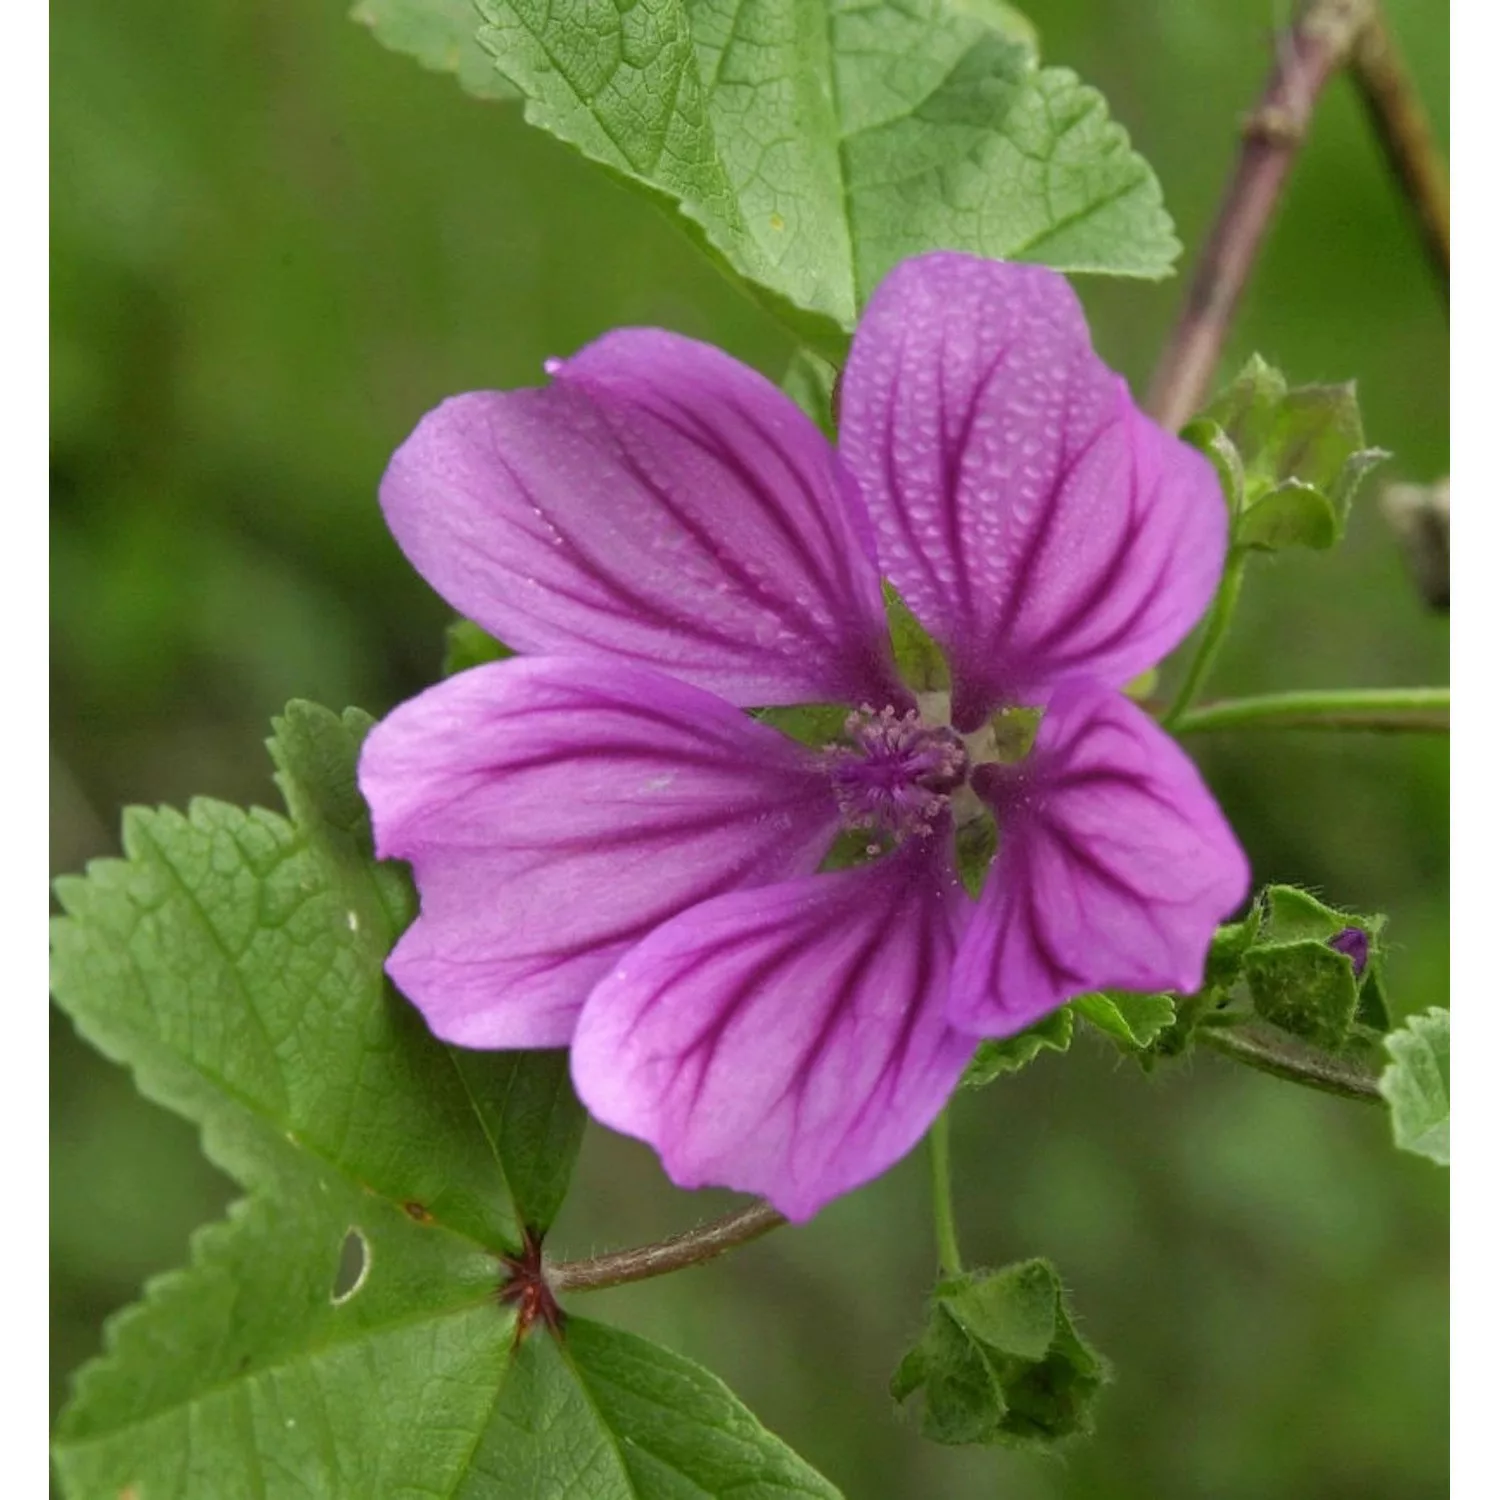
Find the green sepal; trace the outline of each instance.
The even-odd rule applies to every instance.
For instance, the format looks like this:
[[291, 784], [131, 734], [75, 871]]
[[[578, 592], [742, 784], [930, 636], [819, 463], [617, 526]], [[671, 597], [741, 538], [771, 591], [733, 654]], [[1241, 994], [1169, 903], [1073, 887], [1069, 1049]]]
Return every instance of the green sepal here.
[[446, 627], [442, 674], [446, 678], [473, 667], [509, 658], [515, 654], [512, 650], [491, 636], [475, 623], [465, 618], [457, 618]]
[[1246, 958], [1245, 978], [1256, 1013], [1281, 1029], [1336, 1052], [1344, 1043], [1357, 1010], [1358, 994], [1350, 960], [1318, 940], [1306, 939], [1256, 948]]
[[1071, 1009], [1108, 1037], [1126, 1054], [1140, 1056], [1153, 1046], [1159, 1035], [1175, 1022], [1177, 1013], [1175, 1004], [1170, 994], [1109, 991], [1080, 996], [1071, 1002]]
[[1256, 904], [1244, 920], [1220, 925], [1212, 940], [1205, 964], [1204, 983], [1196, 993], [1174, 997], [1175, 1016], [1172, 1022], [1160, 1030], [1151, 1044], [1150, 1055], [1153, 1059], [1183, 1056], [1190, 1048], [1197, 1028], [1216, 1016], [1242, 978], [1245, 958], [1259, 931], [1261, 918], [1260, 908]]
[[1384, 1046], [1391, 1060], [1379, 1078], [1379, 1089], [1389, 1106], [1395, 1143], [1400, 1148], [1446, 1166], [1450, 1159], [1450, 1017], [1447, 1009], [1435, 1007], [1409, 1016], [1403, 1026], [1384, 1037]]
[[1180, 437], [1207, 457], [1215, 468], [1231, 519], [1237, 518], [1243, 509], [1245, 496], [1245, 474], [1239, 451], [1218, 423], [1207, 417], [1198, 417], [1181, 430]]
[[967, 892], [971, 898], [978, 900], [981, 894], [998, 847], [998, 827], [993, 817], [987, 813], [963, 824], [957, 829], [955, 837], [955, 853], [958, 872]]
[[[1358, 915], [1332, 907], [1299, 887], [1272, 884], [1261, 891], [1254, 914], [1258, 923], [1253, 942], [1242, 958], [1242, 976], [1253, 1007], [1258, 1016], [1290, 1033], [1337, 1052], [1359, 1042], [1351, 1030], [1356, 1021], [1378, 1028], [1388, 1016], [1383, 987], [1380, 937], [1386, 920], [1378, 914]], [[1348, 928], [1362, 929], [1369, 941], [1369, 953], [1364, 972], [1356, 977], [1352, 958], [1329, 946], [1329, 940]]]
[[1300, 546], [1315, 550], [1328, 550], [1341, 536], [1340, 519], [1330, 499], [1315, 487], [1294, 478], [1264, 493], [1240, 518], [1235, 534], [1236, 545], [1274, 552], [1292, 546]]
[[1261, 924], [1261, 911], [1258, 903], [1245, 918], [1237, 922], [1221, 924], [1213, 936], [1205, 966], [1204, 990], [1217, 995], [1226, 994], [1242, 974], [1244, 959], [1259, 933]]
[[925, 1437], [944, 1444], [979, 1444], [1043, 1450], [1091, 1429], [1094, 1398], [1111, 1375], [1106, 1361], [1077, 1333], [1057, 1271], [1044, 1259], [1031, 1259], [997, 1271], [972, 1272], [939, 1281], [930, 1303], [926, 1327], [919, 1343], [902, 1360], [891, 1381], [891, 1396], [900, 1403], [921, 1391], [920, 1429]]
[[960, 1080], [960, 1087], [982, 1088], [1002, 1075], [1016, 1072], [1030, 1063], [1044, 1050], [1066, 1052], [1070, 1047], [1074, 1032], [1074, 1017], [1070, 1007], [1062, 1006], [1025, 1030], [1004, 1039], [988, 1039], [980, 1042]]
[[1043, 709], [1013, 706], [1004, 708], [992, 715], [988, 724], [995, 756], [1003, 764], [1017, 764], [1028, 756], [1034, 746], [1043, 716]]
[[1233, 539], [1236, 546], [1272, 551], [1294, 545], [1325, 550], [1341, 539], [1354, 495], [1365, 475], [1388, 455], [1366, 444], [1353, 383], [1288, 387], [1285, 377], [1257, 355], [1183, 433], [1216, 463], [1235, 521]]
[[883, 583], [887, 622], [897, 666], [905, 683], [917, 693], [946, 692], [950, 689], [949, 667], [942, 651], [888, 581]]
[[771, 726], [792, 739], [811, 748], [820, 748], [837, 740], [843, 733], [850, 711], [846, 706], [838, 704], [804, 704], [800, 705], [763, 707], [750, 710], [752, 718]]

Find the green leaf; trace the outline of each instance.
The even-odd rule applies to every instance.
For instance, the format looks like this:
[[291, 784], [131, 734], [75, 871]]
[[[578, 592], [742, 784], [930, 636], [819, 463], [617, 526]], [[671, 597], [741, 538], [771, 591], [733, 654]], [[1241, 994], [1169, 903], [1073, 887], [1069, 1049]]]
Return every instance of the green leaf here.
[[[1235, 543], [1269, 551], [1295, 545], [1325, 550], [1341, 538], [1354, 494], [1365, 475], [1389, 455], [1366, 445], [1353, 383], [1289, 388], [1284, 376], [1256, 355], [1184, 434], [1215, 459], [1228, 493], [1237, 492]], [[1239, 476], [1227, 455], [1236, 454]]]
[[[132, 1069], [142, 1093], [199, 1123], [207, 1156], [251, 1190], [227, 1220], [196, 1235], [189, 1268], [159, 1280], [112, 1325], [105, 1357], [84, 1369], [58, 1429], [57, 1465], [70, 1494], [235, 1495], [273, 1491], [358, 1494], [456, 1486], [492, 1407], [513, 1339], [510, 1316], [495, 1304], [504, 1257], [522, 1248], [524, 1226], [544, 1231], [561, 1202], [584, 1123], [561, 1053], [461, 1053], [434, 1040], [414, 1009], [388, 988], [381, 965], [414, 906], [404, 869], [375, 863], [353, 769], [369, 718], [292, 703], [270, 743], [291, 818], [199, 800], [187, 811], [127, 812], [123, 860], [104, 860], [56, 886], [66, 914], [54, 924], [54, 995], [90, 1042]], [[346, 1247], [362, 1276], [341, 1276]]]
[[961, 1086], [975, 1088], [987, 1085], [1003, 1074], [1013, 1073], [1030, 1063], [1044, 1050], [1066, 1052], [1071, 1044], [1073, 1033], [1073, 1013], [1069, 1007], [1064, 1006], [1055, 1010], [1031, 1027], [1008, 1038], [981, 1041], [960, 1080]]
[[838, 1500], [838, 1491], [760, 1425], [717, 1378], [691, 1362], [635, 1336], [583, 1319], [568, 1319], [562, 1340], [533, 1336], [521, 1344], [491, 1399], [497, 1403], [492, 1417], [479, 1428], [473, 1455], [459, 1489], [451, 1491], [430, 1478], [422, 1483], [423, 1494], [454, 1494], [464, 1500], [551, 1500], [565, 1495], [597, 1500], [699, 1500], [703, 1497], [761, 1497], [765, 1500]]
[[1176, 1008], [1170, 995], [1109, 991], [1082, 996], [1071, 1002], [1071, 1009], [1108, 1036], [1124, 1051], [1130, 1053], [1140, 1052], [1152, 1045], [1160, 1033], [1172, 1025], [1176, 1018]]
[[874, 285], [906, 256], [940, 247], [1047, 264], [1065, 270], [1162, 277], [1180, 251], [1156, 180], [1096, 93], [1065, 69], [1038, 68], [1031, 39], [1018, 36], [1012, 11], [989, 0], [833, 0], [818, 6], [795, 0], [583, 0], [564, 8], [539, 0], [477, 0], [488, 22], [479, 39], [526, 96], [526, 118], [681, 212], [704, 243], [822, 352], [837, 355]]
[[477, 43], [480, 17], [473, 0], [358, 0], [349, 14], [351, 19], [368, 27], [383, 46], [414, 57], [427, 70], [454, 73], [462, 89], [478, 97], [499, 100], [517, 99], [519, 91], [502, 76], [489, 54]]
[[892, 1397], [903, 1402], [920, 1389], [923, 1399], [920, 1427], [925, 1437], [947, 1444], [980, 1444], [1042, 1448], [1091, 1429], [1093, 1401], [1110, 1374], [1106, 1363], [1075, 1331], [1056, 1270], [1046, 1260], [1032, 1259], [996, 1272], [976, 1272], [942, 1280], [936, 1288], [922, 1340], [900, 1363], [891, 1383]]
[[1424, 1156], [1446, 1167], [1450, 1158], [1449, 1011], [1435, 1007], [1408, 1017], [1404, 1025], [1383, 1039], [1391, 1061], [1380, 1077], [1379, 1090], [1389, 1104], [1395, 1141], [1400, 1149]]
[[448, 677], [478, 665], [509, 658], [515, 654], [512, 650], [491, 636], [475, 623], [463, 618], [457, 618], [448, 625], [445, 632], [445, 648], [441, 675]]

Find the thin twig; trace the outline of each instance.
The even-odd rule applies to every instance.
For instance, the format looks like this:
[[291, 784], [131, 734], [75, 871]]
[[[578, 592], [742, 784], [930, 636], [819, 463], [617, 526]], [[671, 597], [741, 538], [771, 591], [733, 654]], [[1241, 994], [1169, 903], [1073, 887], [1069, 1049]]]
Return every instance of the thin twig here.
[[1159, 364], [1145, 403], [1146, 409], [1170, 430], [1178, 430], [1200, 405], [1217, 366], [1229, 324], [1316, 101], [1328, 79], [1349, 55], [1356, 36], [1370, 15], [1372, 0], [1304, 0], [1289, 32], [1278, 41], [1276, 61], [1257, 106], [1243, 125], [1239, 161], [1190, 287], [1182, 313]]
[[788, 1222], [780, 1213], [763, 1201], [706, 1223], [663, 1241], [586, 1259], [546, 1266], [546, 1282], [556, 1292], [598, 1289], [646, 1279], [699, 1264], [756, 1239]]
[[1349, 59], [1353, 79], [1388, 161], [1416, 215], [1424, 245], [1446, 297], [1449, 284], [1449, 193], [1446, 165], [1435, 143], [1429, 119], [1379, 5], [1372, 4], [1369, 18], [1358, 34]]
[[1195, 1034], [1197, 1040], [1240, 1062], [1278, 1077], [1342, 1097], [1378, 1104], [1382, 1101], [1376, 1076], [1367, 1069], [1332, 1054], [1321, 1052], [1257, 1028], [1235, 1027], [1202, 1027]]

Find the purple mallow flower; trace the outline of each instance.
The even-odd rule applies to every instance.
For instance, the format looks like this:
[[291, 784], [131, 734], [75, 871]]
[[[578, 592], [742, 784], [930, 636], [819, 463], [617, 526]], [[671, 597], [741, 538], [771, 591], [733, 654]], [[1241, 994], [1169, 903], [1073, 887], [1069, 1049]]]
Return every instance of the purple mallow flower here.
[[[399, 708], [371, 732], [359, 769], [381, 855], [411, 862], [422, 906], [387, 967], [441, 1038], [475, 1047], [570, 1047], [576, 1089], [597, 1119], [652, 1143], [676, 1183], [758, 1191], [794, 1220], [886, 1169], [917, 1142], [948, 1098], [979, 1038], [1015, 1033], [1075, 995], [1097, 988], [1195, 990], [1214, 928], [1247, 894], [1246, 859], [1188, 757], [1118, 689], [1178, 644], [1209, 602], [1226, 554], [1226, 512], [1207, 461], [1146, 419], [1092, 349], [1080, 307], [1063, 277], [1040, 268], [935, 253], [900, 265], [871, 299], [844, 370], [837, 452], [782, 392], [720, 351], [660, 330], [618, 330], [554, 366], [548, 388], [457, 396], [428, 415], [391, 461], [380, 499], [406, 555], [447, 601], [523, 654], [452, 678]], [[949, 658], [953, 693], [917, 696], [899, 680], [884, 620], [882, 571]], [[748, 706], [849, 704], [843, 738], [813, 750], [743, 712]], [[999, 849], [976, 903], [957, 878], [955, 829], [994, 817]], [[991, 716], [1010, 705], [1045, 708], [1033, 747], [1019, 763], [1000, 758]], [[865, 840], [865, 863], [818, 873], [842, 830]]]

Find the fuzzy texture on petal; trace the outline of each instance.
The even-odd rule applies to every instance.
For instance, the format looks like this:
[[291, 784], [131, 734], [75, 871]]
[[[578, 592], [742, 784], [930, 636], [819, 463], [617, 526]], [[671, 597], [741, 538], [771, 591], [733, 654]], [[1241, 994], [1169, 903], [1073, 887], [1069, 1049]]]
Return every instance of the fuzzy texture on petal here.
[[917, 617], [948, 652], [954, 674], [954, 722], [967, 733], [1001, 702], [1042, 702], [1056, 681], [1081, 674], [1120, 686], [1163, 658], [1187, 633], [1211, 599], [1225, 559], [1229, 524], [1218, 484], [1208, 461], [1139, 413], [1122, 381], [1094, 354], [1081, 307], [1063, 276], [1041, 267], [938, 253], [903, 262], [878, 288], [859, 326], [842, 381], [840, 451], [870, 506], [882, 568]]
[[1097, 989], [1193, 992], [1202, 984], [1205, 959], [1217, 925], [1237, 908], [1249, 893], [1250, 871], [1243, 852], [1191, 760], [1146, 714], [1112, 689], [1077, 679], [1056, 689], [1029, 759], [1015, 767], [983, 766], [974, 775], [975, 790], [997, 810], [1001, 846], [956, 962], [949, 1016], [954, 1025], [980, 1036], [1003, 1036], [1018, 1031], [1072, 997]]
[[951, 1029], [942, 1015], [956, 936], [968, 905], [948, 855], [933, 842], [911, 842], [874, 864], [720, 898], [675, 919], [626, 955], [590, 996], [573, 1042], [574, 1085], [594, 1118], [654, 1145], [674, 1182], [685, 1188], [714, 1184], [762, 1194], [790, 1219], [805, 1220], [831, 1199], [880, 1174], [918, 1142], [953, 1090], [975, 1043]]
[[526, 655], [596, 653], [649, 665], [743, 705], [902, 700], [890, 661], [868, 520], [830, 445], [793, 402], [753, 370], [707, 345], [657, 329], [612, 332], [554, 369], [548, 388], [457, 396], [427, 415], [395, 455], [380, 486], [388, 525], [416, 569], [451, 605]]
[[387, 971], [442, 1039], [475, 1047], [547, 1047], [567, 1044], [584, 997], [620, 954], [661, 923], [705, 898], [814, 871], [836, 833], [838, 816], [826, 773], [816, 755], [709, 694], [640, 667], [599, 660], [537, 658], [480, 666], [446, 681], [401, 706], [371, 731], [361, 756], [358, 780], [372, 812], [378, 855], [411, 862], [422, 910], [388, 959]]

